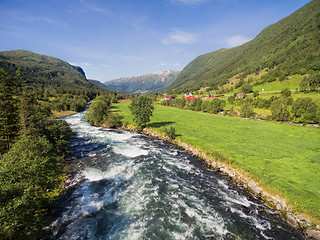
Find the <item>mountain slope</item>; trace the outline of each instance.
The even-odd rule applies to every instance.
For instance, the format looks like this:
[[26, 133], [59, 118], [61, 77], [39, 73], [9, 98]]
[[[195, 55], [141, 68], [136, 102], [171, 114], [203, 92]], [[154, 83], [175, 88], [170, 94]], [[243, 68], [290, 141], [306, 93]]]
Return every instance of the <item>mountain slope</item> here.
[[104, 84], [97, 80], [92, 79], [88, 79], [89, 82], [97, 87], [98, 87], [105, 90], [109, 90]]
[[178, 76], [179, 72], [171, 71], [165, 71], [165, 72], [149, 74], [142, 75], [130, 77], [126, 77], [109, 81], [105, 83], [108, 88], [122, 92], [138, 94], [146, 94], [152, 92], [158, 92], [163, 90], [173, 83]]
[[0, 68], [2, 68], [10, 75], [14, 78], [18, 69], [19, 69], [23, 78], [24, 78], [28, 85], [34, 86], [38, 88], [50, 88], [54, 89], [61, 88], [92, 88], [93, 86], [86, 78], [84, 71], [79, 66], [73, 66], [66, 62], [56, 58], [38, 54], [31, 52], [23, 50], [16, 50], [12, 51], [8, 51], [0, 52]]
[[227, 83], [230, 78], [238, 74], [243, 78], [252, 73], [258, 73], [263, 69], [269, 69], [265, 78], [277, 78], [294, 74], [301, 74], [310, 73], [320, 70], [320, 64], [319, 60], [320, 54], [320, 0], [313, 0], [289, 16], [266, 28], [254, 39], [241, 46], [229, 49], [223, 49], [210, 53], [199, 56], [186, 66], [173, 84], [167, 89], [180, 91], [191, 90], [196, 90], [202, 87], [213, 87]]

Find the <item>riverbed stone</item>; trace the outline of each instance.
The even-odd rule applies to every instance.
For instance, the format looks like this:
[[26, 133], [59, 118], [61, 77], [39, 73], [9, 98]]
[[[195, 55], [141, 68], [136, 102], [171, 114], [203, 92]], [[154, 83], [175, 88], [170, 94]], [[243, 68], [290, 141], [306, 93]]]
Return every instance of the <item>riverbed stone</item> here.
[[289, 222], [292, 226], [296, 227], [299, 227], [299, 225], [296, 219], [291, 213], [287, 213], [287, 218], [288, 224]]
[[308, 239], [313, 240], [320, 240], [320, 231], [315, 230], [311, 229], [307, 229], [305, 233]]

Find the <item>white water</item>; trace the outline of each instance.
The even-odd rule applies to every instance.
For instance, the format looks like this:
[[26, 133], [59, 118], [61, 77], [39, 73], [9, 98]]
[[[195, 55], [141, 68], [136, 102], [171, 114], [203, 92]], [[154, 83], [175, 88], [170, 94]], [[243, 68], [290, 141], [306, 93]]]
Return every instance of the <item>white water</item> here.
[[83, 119], [83, 114], [76, 114], [66, 119], [78, 135], [73, 144], [74, 155], [73, 162], [76, 173], [70, 184], [76, 188], [68, 199], [61, 214], [53, 224], [52, 239], [225, 239], [304, 239], [301, 235], [282, 222], [276, 214], [257, 202], [240, 189], [234, 186], [196, 159], [176, 148], [135, 133], [108, 130], [90, 126]]

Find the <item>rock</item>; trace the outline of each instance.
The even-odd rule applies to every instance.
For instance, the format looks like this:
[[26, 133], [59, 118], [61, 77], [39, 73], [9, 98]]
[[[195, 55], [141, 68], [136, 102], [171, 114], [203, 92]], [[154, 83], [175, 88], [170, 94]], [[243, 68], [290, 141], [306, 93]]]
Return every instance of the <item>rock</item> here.
[[262, 189], [259, 187], [254, 187], [256, 188], [252, 189], [253, 193], [257, 196], [260, 196], [262, 192]]
[[311, 229], [307, 229], [305, 233], [307, 237], [307, 239], [314, 240], [320, 240], [320, 231], [315, 230]]
[[296, 221], [295, 217], [292, 216], [291, 213], [287, 213], [287, 221], [292, 225], [296, 227], [298, 227], [299, 226], [297, 221]]
[[305, 229], [306, 228], [310, 228], [312, 225], [306, 218], [301, 215], [297, 215], [295, 216], [297, 221], [300, 226], [300, 227]]

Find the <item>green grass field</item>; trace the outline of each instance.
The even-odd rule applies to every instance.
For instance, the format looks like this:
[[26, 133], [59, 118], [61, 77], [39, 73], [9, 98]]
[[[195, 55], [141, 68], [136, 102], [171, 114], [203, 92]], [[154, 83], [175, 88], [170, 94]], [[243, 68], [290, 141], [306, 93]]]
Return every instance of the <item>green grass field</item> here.
[[[227, 163], [235, 168], [255, 179], [263, 188], [274, 193], [279, 194], [287, 200], [295, 209], [303, 212], [313, 218], [315, 222], [320, 223], [320, 129], [312, 127], [307, 127], [276, 123], [259, 121], [220, 116], [160, 106], [155, 106], [155, 108], [152, 120], [147, 126], [159, 131], [164, 127], [172, 126], [176, 128], [177, 138], [184, 142], [197, 147], [205, 153], [212, 154], [216, 151], [232, 159]], [[114, 104], [114, 110], [124, 116], [124, 121], [132, 122], [128, 107], [129, 103]]]

